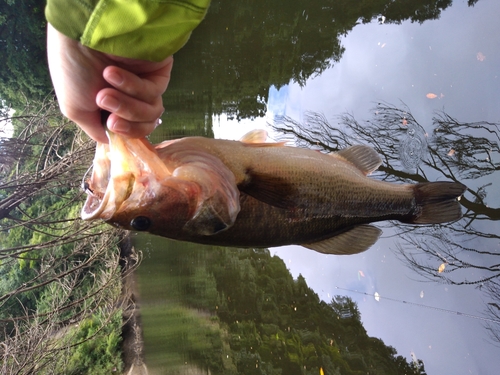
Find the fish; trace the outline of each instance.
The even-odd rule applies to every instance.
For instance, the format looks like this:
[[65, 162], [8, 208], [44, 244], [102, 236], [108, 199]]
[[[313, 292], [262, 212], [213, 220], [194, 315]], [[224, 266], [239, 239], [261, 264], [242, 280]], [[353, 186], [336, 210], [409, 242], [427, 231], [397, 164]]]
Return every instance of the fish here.
[[414, 184], [398, 184], [381, 181], [367, 176], [381, 166], [382, 160], [374, 149], [366, 145], [355, 145], [334, 153], [325, 153], [315, 150], [290, 146], [283, 142], [266, 142], [266, 131], [253, 131], [239, 141], [195, 137], [186, 137], [153, 145], [145, 138], [133, 139], [107, 131], [108, 143], [97, 143], [91, 176], [83, 181], [87, 195], [81, 214], [82, 220], [100, 220], [126, 230], [146, 232], [176, 240], [220, 246], [264, 248], [295, 244], [326, 254], [354, 254], [367, 250], [378, 240], [382, 231], [369, 223], [391, 220], [412, 224], [435, 224], [455, 221], [461, 218], [461, 206], [458, 199], [465, 191], [465, 185], [457, 182], [426, 182]]

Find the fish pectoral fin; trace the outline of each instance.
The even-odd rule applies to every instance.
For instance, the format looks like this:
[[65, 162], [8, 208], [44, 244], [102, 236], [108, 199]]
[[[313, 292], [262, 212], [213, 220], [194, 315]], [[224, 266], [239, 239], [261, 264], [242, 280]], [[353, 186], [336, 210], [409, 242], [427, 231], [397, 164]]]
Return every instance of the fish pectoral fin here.
[[301, 246], [311, 249], [324, 254], [347, 255], [360, 253], [371, 247], [379, 238], [382, 232], [380, 229], [370, 225], [360, 225], [327, 239], [317, 242], [309, 244], [301, 244]]
[[183, 229], [193, 234], [208, 236], [216, 234], [229, 228], [233, 225], [237, 215], [231, 215], [224, 202], [222, 202], [218, 199], [211, 199], [209, 200], [205, 200], [192, 218], [185, 224]]
[[293, 185], [283, 179], [271, 174], [259, 174], [249, 171], [249, 182], [243, 185], [239, 186], [240, 191], [262, 202], [272, 206], [284, 209], [292, 209], [298, 206], [294, 198], [298, 195]]
[[340, 157], [350, 162], [357, 168], [366, 175], [371, 173], [378, 169], [378, 167], [382, 164], [382, 160], [376, 151], [372, 148], [368, 146], [364, 145], [354, 145], [336, 153], [330, 154], [333, 157]]

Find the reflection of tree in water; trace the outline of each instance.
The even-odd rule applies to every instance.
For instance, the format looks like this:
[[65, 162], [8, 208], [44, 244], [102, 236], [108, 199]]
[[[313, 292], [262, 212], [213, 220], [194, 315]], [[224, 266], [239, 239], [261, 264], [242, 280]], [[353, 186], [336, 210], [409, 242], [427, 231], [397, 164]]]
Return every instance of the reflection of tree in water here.
[[[339, 117], [339, 124], [329, 124], [325, 117], [316, 113], [307, 113], [303, 125], [285, 117], [274, 124], [276, 130], [286, 135], [292, 135], [300, 146], [318, 148], [330, 152], [358, 143], [365, 143], [372, 146], [382, 157], [384, 163], [374, 177], [393, 182], [421, 182], [439, 180], [450, 180], [465, 183], [469, 187], [460, 201], [464, 208], [464, 216], [460, 221], [431, 227], [423, 227], [407, 225], [396, 227], [399, 232], [398, 254], [409, 267], [426, 279], [454, 285], [475, 285], [486, 292], [495, 302], [487, 305], [487, 314], [492, 320], [500, 321], [500, 254], [498, 247], [500, 236], [497, 222], [500, 218], [498, 198], [494, 196], [492, 186], [495, 176], [500, 170], [500, 124], [484, 122], [462, 123], [445, 113], [437, 113], [433, 119], [433, 134], [427, 134], [406, 107], [400, 108], [384, 103], [376, 105], [374, 118], [361, 124], [349, 114]], [[412, 147], [411, 152], [419, 152], [422, 157], [413, 170], [405, 169], [401, 157], [407, 150], [401, 149], [405, 146], [404, 139], [409, 137], [408, 128], [423, 132], [425, 140], [420, 143], [425, 150]], [[489, 327], [495, 340], [500, 341], [500, 331], [497, 326]]]
[[[155, 364], [183, 373], [179, 368], [185, 369], [185, 358], [189, 358], [201, 368], [216, 374], [284, 374], [289, 375], [302, 374], [425, 374], [424, 363], [418, 360], [409, 362], [394, 349], [376, 337], [369, 337], [361, 321], [361, 315], [356, 303], [350, 297], [334, 296], [330, 303], [321, 300], [300, 274], [295, 280], [281, 258], [271, 255], [268, 249], [242, 249], [201, 246], [197, 244], [168, 241], [158, 238], [150, 240], [159, 250], [146, 257], [137, 272], [144, 307], [141, 311], [145, 331], [146, 353], [150, 347], [156, 353]], [[200, 313], [211, 315], [213, 324], [209, 328]], [[165, 320], [156, 318], [155, 309], [160, 309]], [[188, 321], [189, 311], [197, 313]]]
[[[280, 87], [292, 81], [302, 85], [309, 79], [319, 74], [340, 60], [345, 50], [341, 40], [357, 25], [379, 19], [383, 15], [385, 24], [399, 24], [406, 21], [422, 23], [427, 20], [439, 18], [441, 12], [452, 4], [452, 0], [431, 0], [411, 1], [401, 0], [355, 1], [350, 0], [274, 1], [258, 0], [250, 2], [238, 2], [223, 0], [213, 0], [206, 18], [194, 32], [189, 42], [175, 57], [174, 72], [164, 101], [170, 112], [182, 108], [197, 113], [200, 124], [204, 123], [206, 114], [226, 114], [231, 118], [239, 119], [261, 117], [265, 115], [270, 86]], [[472, 6], [476, 1], [469, 1]]]

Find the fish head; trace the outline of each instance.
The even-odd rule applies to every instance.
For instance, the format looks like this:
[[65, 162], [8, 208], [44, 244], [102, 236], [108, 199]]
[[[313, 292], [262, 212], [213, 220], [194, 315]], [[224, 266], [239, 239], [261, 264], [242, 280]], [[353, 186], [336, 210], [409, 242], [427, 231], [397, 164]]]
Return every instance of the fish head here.
[[92, 173], [89, 180], [84, 183], [87, 197], [81, 213], [82, 219], [89, 220], [101, 219], [114, 226], [128, 230], [143, 231], [171, 238], [181, 238], [196, 235], [211, 235], [227, 229], [233, 224], [240, 209], [239, 202], [239, 193], [232, 173], [218, 158], [195, 149], [189, 148], [189, 142], [169, 141], [156, 146], [151, 145], [146, 138], [132, 139], [107, 131], [109, 144], [97, 143]]
[[154, 232], [160, 231], [164, 227], [167, 214], [169, 222], [175, 227], [175, 221], [179, 222], [177, 226], [181, 226], [183, 221], [189, 220], [196, 208], [196, 202], [191, 198], [195, 196], [197, 192], [186, 188], [186, 184], [171, 178], [173, 168], [169, 167], [158, 155], [155, 149], [145, 138], [139, 139], [132, 139], [107, 131], [109, 144], [97, 143], [91, 177], [84, 183], [87, 198], [82, 210], [81, 215], [83, 220], [90, 220], [101, 219], [117, 227], [130, 230]]

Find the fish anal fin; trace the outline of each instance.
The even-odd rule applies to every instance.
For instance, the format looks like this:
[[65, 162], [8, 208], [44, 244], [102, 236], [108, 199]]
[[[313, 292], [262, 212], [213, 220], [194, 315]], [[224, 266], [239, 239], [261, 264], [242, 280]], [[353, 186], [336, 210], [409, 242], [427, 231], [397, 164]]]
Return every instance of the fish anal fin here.
[[359, 225], [332, 237], [318, 242], [307, 244], [299, 244], [302, 246], [324, 254], [349, 255], [360, 253], [371, 247], [379, 238], [382, 232], [380, 229], [370, 225]]
[[292, 209], [298, 206], [292, 197], [296, 196], [296, 190], [293, 185], [279, 177], [271, 174], [260, 174], [249, 171], [249, 182], [239, 187], [240, 191], [260, 201], [275, 207], [286, 209]]
[[338, 152], [330, 155], [334, 157], [340, 157], [346, 160], [352, 164], [363, 173], [367, 175], [375, 171], [382, 164], [382, 160], [376, 151], [372, 148], [368, 146], [364, 145], [354, 145]]

